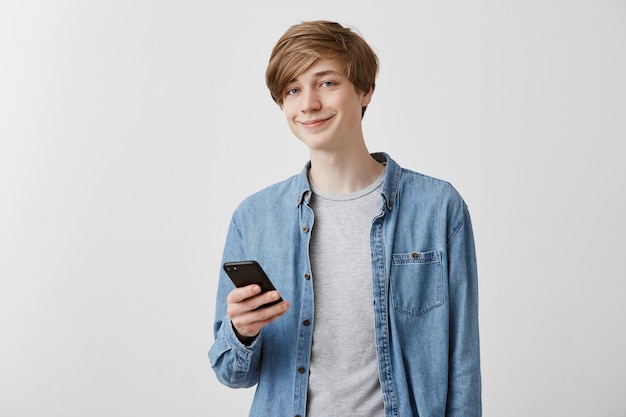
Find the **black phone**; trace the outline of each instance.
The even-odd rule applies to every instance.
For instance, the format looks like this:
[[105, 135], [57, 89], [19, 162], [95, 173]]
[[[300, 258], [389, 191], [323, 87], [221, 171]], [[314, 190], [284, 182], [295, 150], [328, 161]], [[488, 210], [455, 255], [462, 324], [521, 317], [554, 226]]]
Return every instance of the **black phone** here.
[[[247, 261], [228, 262], [224, 263], [223, 268], [236, 287], [242, 287], [253, 284], [258, 284], [261, 288], [261, 293], [274, 290], [276, 289], [263, 269], [257, 261], [253, 260], [245, 260]], [[257, 308], [262, 308], [270, 306], [282, 301], [282, 298], [263, 305]]]

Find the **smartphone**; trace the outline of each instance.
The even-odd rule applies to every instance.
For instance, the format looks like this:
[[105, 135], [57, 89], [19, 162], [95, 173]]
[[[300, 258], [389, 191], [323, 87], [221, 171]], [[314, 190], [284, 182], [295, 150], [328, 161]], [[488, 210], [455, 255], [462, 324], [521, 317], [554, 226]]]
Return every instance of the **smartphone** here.
[[[223, 268], [237, 288], [253, 284], [258, 284], [261, 288], [261, 293], [274, 290], [276, 289], [258, 262], [254, 260], [249, 260], [245, 261], [229, 262], [224, 263]], [[256, 308], [262, 308], [270, 306], [282, 301], [282, 298], [279, 299]]]

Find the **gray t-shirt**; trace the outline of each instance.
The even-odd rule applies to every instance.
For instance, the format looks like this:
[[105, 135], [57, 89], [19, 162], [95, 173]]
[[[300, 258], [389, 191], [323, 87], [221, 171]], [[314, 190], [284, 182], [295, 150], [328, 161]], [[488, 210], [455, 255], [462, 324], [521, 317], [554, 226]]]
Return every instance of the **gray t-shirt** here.
[[314, 296], [314, 326], [308, 390], [307, 417], [358, 416], [384, 416], [384, 407], [376, 353], [372, 285], [370, 234], [373, 219], [381, 213], [382, 197], [380, 192], [384, 178], [384, 172], [374, 183], [362, 190], [348, 194], [330, 194], [319, 191], [312, 183], [311, 206], [315, 214], [310, 250]]

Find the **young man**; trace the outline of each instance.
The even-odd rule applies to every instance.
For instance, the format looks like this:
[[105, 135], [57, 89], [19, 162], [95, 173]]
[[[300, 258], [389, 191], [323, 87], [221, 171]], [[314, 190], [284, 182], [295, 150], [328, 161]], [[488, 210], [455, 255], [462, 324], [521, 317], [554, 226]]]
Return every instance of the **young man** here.
[[[451, 184], [400, 167], [386, 154], [369, 154], [360, 122], [373, 94], [378, 64], [376, 54], [356, 32], [330, 21], [303, 22], [288, 29], [273, 49], [266, 74], [267, 85], [275, 102], [284, 110], [290, 130], [309, 148], [310, 160], [301, 173], [249, 196], [235, 209], [224, 246], [223, 261], [258, 260], [278, 290], [261, 294], [257, 284], [236, 289], [223, 271], [219, 280], [214, 331], [215, 341], [208, 354], [219, 381], [230, 387], [257, 387], [249, 416], [269, 417], [390, 416], [481, 416], [481, 386], [479, 354], [477, 274], [472, 230], [468, 208]], [[285, 300], [266, 308], [256, 308], [281, 296]]]

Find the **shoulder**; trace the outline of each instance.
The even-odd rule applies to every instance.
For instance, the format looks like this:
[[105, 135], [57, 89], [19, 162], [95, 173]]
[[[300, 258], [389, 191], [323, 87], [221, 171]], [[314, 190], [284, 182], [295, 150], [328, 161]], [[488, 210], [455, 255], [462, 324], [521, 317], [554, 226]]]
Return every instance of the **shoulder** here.
[[399, 215], [411, 218], [417, 217], [428, 219], [429, 224], [444, 224], [448, 235], [452, 235], [465, 221], [468, 214], [468, 207], [460, 193], [449, 181], [424, 174], [410, 169], [402, 168], [402, 173], [400, 180], [398, 196], [399, 202]]
[[388, 155], [384, 153], [379, 153], [373, 155], [377, 160], [386, 160], [387, 170], [383, 194], [392, 205], [397, 203], [400, 211], [411, 216], [419, 213], [429, 215], [444, 215], [448, 218], [459, 218], [466, 209], [465, 203], [459, 192], [449, 181], [432, 176], [410, 169], [401, 166]]
[[297, 203], [299, 175], [294, 175], [284, 180], [267, 186], [245, 197], [238, 205], [235, 210], [235, 216], [240, 215], [249, 215], [255, 213], [263, 213], [267, 214], [268, 209], [279, 210], [286, 205], [290, 204], [295, 207]]
[[406, 168], [402, 168], [402, 173], [400, 187], [401, 194], [406, 193], [411, 198], [418, 198], [434, 202], [453, 204], [463, 206], [465, 203], [460, 193], [449, 181], [431, 176]]

